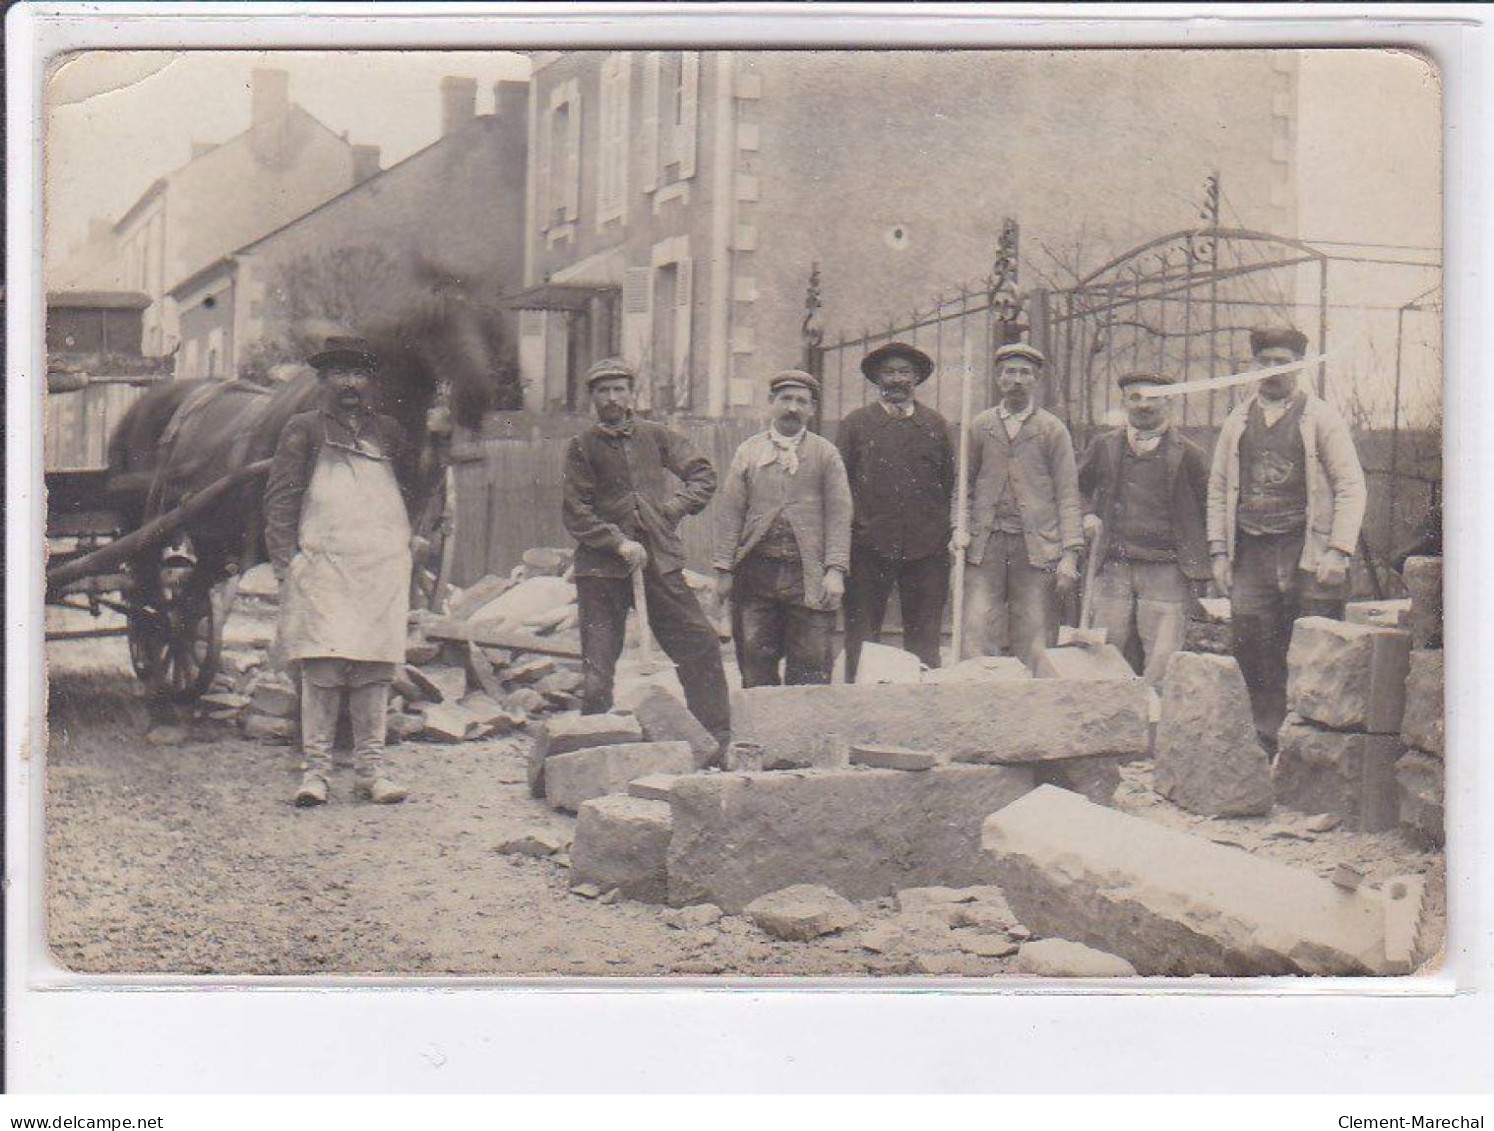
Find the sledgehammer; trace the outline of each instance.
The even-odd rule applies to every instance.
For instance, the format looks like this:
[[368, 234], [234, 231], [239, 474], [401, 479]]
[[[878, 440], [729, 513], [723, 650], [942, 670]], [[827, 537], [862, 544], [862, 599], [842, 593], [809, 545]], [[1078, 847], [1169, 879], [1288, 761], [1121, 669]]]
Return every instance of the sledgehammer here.
[[653, 643], [650, 630], [643, 567], [639, 566], [632, 571], [633, 600], [638, 622], [641, 669], [644, 674], [653, 674], [655, 670]]

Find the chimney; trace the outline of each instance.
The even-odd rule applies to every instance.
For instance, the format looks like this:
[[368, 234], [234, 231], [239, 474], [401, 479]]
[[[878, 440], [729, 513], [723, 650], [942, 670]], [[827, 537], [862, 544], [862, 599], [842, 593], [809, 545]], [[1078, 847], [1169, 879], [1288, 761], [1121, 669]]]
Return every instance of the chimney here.
[[527, 107], [529, 92], [529, 84], [523, 81], [499, 80], [493, 86], [495, 113], [503, 122], [527, 124]]
[[475, 78], [447, 76], [441, 80], [442, 126], [441, 132], [443, 137], [470, 123], [476, 117], [476, 93], [477, 83]]
[[266, 68], [254, 68], [251, 75], [252, 125], [256, 128], [280, 123], [287, 114], [289, 106], [288, 90], [289, 84], [289, 74], [285, 70]]
[[216, 144], [212, 143], [193, 141], [191, 144], [191, 159], [194, 161], [217, 148]]
[[380, 172], [381, 149], [378, 145], [352, 145], [353, 186], [359, 185]]

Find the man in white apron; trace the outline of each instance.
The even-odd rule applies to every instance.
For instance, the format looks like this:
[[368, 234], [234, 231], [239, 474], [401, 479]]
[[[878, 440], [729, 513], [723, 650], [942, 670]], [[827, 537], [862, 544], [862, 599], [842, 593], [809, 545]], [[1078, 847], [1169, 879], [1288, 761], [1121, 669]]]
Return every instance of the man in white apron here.
[[329, 338], [324, 349], [307, 360], [322, 380], [321, 408], [291, 417], [281, 435], [266, 489], [266, 544], [276, 576], [282, 580], [280, 633], [286, 660], [299, 665], [302, 695], [301, 731], [305, 770], [294, 800], [301, 807], [326, 803], [332, 744], [344, 695], [352, 724], [357, 796], [383, 805], [402, 801], [407, 793], [386, 775], [384, 764], [386, 711], [390, 683], [405, 654], [411, 563], [409, 514], [394, 471], [393, 459], [401, 437], [395, 420], [372, 412], [373, 377], [378, 361], [361, 338]]

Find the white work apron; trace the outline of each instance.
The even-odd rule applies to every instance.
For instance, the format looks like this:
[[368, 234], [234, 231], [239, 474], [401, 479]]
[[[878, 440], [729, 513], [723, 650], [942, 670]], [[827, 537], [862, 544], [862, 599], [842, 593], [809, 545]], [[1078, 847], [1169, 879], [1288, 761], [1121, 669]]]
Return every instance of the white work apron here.
[[299, 550], [290, 564], [282, 598], [281, 629], [286, 660], [325, 657], [401, 663], [405, 656], [412, 563], [408, 515], [390, 461], [328, 442], [323, 444], [304, 502], [299, 529]]

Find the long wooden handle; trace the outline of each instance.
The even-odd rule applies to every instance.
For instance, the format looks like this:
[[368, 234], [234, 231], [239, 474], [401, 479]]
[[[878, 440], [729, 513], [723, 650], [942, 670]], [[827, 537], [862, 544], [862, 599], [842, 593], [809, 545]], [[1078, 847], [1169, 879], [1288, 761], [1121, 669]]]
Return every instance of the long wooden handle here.
[[642, 663], [646, 671], [653, 666], [653, 649], [648, 616], [645, 583], [642, 567], [633, 569], [632, 582], [635, 612], [638, 618], [639, 638]]
[[1099, 563], [1097, 550], [1103, 535], [1103, 523], [1099, 522], [1088, 546], [1088, 557], [1081, 600], [1080, 622], [1079, 627], [1082, 631], [1091, 627], [1092, 603], [1092, 592], [1099, 570]]
[[[968, 533], [968, 486], [969, 434], [972, 394], [972, 367], [969, 360], [967, 343], [965, 363], [962, 370], [961, 387], [961, 408], [958, 449], [955, 516], [956, 545], [960, 544]], [[960, 662], [963, 643], [963, 610], [965, 593], [964, 552], [957, 552], [952, 557], [952, 640], [953, 662]]]

